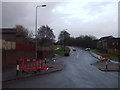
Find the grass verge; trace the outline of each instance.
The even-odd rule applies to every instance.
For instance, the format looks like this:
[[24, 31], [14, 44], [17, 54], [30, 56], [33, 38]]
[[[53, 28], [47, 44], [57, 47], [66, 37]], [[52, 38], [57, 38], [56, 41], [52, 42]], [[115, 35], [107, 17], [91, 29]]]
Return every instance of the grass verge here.
[[[56, 45], [54, 46], [55, 52], [55, 53], [59, 55], [64, 56], [64, 46]], [[70, 49], [69, 48], [65, 46], [65, 52], [70, 52]]]

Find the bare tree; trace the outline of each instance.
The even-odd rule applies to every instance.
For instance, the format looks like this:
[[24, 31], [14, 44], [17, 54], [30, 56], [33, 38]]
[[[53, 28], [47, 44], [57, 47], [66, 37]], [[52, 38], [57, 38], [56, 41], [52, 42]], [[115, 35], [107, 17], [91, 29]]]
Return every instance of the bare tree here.
[[26, 38], [28, 38], [28, 29], [21, 25], [16, 25], [16, 30], [17, 34], [18, 32]]
[[70, 39], [70, 35], [67, 31], [63, 30], [64, 31], [61, 31], [58, 37], [58, 41], [60, 44], [64, 43], [62, 44], [67, 44], [68, 40]]
[[37, 41], [41, 41], [43, 43], [50, 42], [54, 42], [55, 36], [53, 32], [53, 28], [52, 30], [47, 24], [46, 26], [45, 25], [41, 26], [38, 30], [38, 34], [37, 37], [39, 40]]

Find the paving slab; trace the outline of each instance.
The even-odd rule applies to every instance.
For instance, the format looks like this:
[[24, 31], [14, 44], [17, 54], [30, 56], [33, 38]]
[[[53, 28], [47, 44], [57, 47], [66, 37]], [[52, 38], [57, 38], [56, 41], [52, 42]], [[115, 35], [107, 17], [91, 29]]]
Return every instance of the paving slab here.
[[107, 69], [106, 66], [106, 61], [98, 61], [90, 65], [96, 66], [99, 70], [104, 71], [108, 71], [112, 72], [113, 71], [114, 72], [115, 71], [119, 72], [120, 70], [120, 64], [118, 63], [107, 62]]

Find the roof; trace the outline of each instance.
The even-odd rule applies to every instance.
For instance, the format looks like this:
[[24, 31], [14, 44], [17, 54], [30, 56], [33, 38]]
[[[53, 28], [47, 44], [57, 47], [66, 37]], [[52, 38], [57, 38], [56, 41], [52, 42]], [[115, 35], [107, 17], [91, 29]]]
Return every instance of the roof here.
[[2, 34], [15, 34], [16, 33], [16, 29], [14, 28], [0, 28], [0, 32], [2, 32]]
[[114, 38], [113, 36], [107, 36], [105, 37], [101, 37], [100, 40], [103, 39]]
[[107, 36], [105, 37], [101, 37], [99, 40], [107, 39], [114, 38], [113, 36]]
[[107, 41], [111, 42], [120, 42], [120, 38], [112, 38]]
[[13, 34], [17, 36], [24, 36], [22, 32], [18, 32], [17, 33], [16, 28], [0, 28], [0, 34], [2, 31], [2, 34]]

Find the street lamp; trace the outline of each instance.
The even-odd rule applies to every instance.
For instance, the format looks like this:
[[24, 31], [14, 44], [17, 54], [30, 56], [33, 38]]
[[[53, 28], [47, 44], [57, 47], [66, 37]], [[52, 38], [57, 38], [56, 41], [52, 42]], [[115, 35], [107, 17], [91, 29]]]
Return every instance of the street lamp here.
[[65, 29], [64, 32], [64, 55], [65, 53], [65, 31], [68, 29]]
[[46, 7], [46, 5], [39, 5], [37, 6], [36, 7], [36, 13], [35, 26], [35, 34], [36, 40], [35, 53], [35, 58], [37, 58], [37, 8], [40, 7]]

